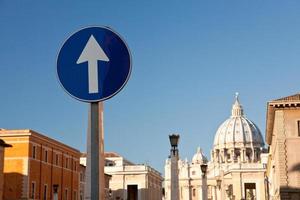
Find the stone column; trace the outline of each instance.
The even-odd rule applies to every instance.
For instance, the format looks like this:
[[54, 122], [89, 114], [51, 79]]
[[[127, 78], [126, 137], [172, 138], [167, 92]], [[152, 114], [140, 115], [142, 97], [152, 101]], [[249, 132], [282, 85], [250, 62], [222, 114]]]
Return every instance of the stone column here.
[[225, 171], [221, 170], [221, 179], [222, 183], [221, 181], [221, 187], [220, 191], [221, 195], [221, 200], [224, 200], [225, 198], [225, 185], [224, 181], [225, 183], [224, 178], [224, 172]]
[[246, 150], [247, 149], [243, 148], [241, 150], [241, 161], [244, 162], [246, 161]]
[[178, 174], [179, 176], [178, 165], [179, 154], [178, 147], [179, 135], [178, 135], [172, 134], [174, 135], [169, 135], [170, 143], [171, 143], [170, 158], [170, 172], [171, 170], [170, 178], [171, 200], [179, 200], [179, 179]]
[[203, 173], [202, 176], [202, 200], [207, 200], [207, 191], [208, 190], [207, 183], [207, 177], [205, 173]]
[[220, 163], [221, 163], [225, 162], [224, 157], [224, 150], [220, 150], [219, 154], [220, 158]]
[[235, 158], [234, 149], [232, 149], [231, 152], [231, 158], [233, 164], [235, 160]]

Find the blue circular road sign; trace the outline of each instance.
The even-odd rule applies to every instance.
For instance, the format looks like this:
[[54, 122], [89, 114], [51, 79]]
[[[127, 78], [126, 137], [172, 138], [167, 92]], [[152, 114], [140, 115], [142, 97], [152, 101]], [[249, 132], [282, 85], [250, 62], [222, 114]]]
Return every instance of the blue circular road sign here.
[[79, 100], [87, 102], [96, 102], [105, 100], [115, 95], [124, 87], [128, 80], [131, 72], [131, 54], [124, 40], [115, 32], [109, 28], [105, 27], [89, 27], [80, 30], [69, 37], [65, 42], [60, 50], [57, 60], [57, 72], [58, 78], [63, 88], [73, 97]]

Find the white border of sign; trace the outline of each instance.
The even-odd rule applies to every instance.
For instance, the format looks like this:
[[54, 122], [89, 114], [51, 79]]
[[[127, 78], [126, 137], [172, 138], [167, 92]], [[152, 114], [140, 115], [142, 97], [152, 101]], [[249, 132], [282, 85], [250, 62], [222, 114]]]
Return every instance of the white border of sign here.
[[[132, 67], [132, 57], [131, 52], [127, 44], [121, 35], [115, 31], [111, 28], [107, 26], [100, 26], [96, 25], [98, 26], [87, 26], [80, 29], [74, 32], [62, 43], [61, 47], [58, 52], [56, 60], [56, 76], [58, 80], [60, 85], [66, 93], [70, 95], [72, 97], [80, 101], [89, 103], [90, 102], [102, 102], [106, 100], [111, 98], [117, 94], [124, 88], [128, 81], [131, 75]], [[101, 28], [106, 29], [116, 34], [121, 40], [125, 45], [128, 51], [129, 55], [129, 72], [125, 81], [123, 84], [116, 92], [109, 96], [105, 98], [98, 100], [91, 100], [81, 99], [73, 95], [66, 90], [61, 82], [59, 78], [57, 69], [58, 61], [58, 57], [61, 50], [66, 41], [76, 33], [84, 29], [88, 29], [86, 28]]]

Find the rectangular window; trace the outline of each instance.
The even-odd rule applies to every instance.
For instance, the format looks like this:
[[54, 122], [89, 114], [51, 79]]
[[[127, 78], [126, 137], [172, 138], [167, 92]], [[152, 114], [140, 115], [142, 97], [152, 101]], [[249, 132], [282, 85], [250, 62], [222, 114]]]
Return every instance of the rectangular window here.
[[83, 182], [83, 174], [84, 173], [80, 172], [80, 181]]
[[246, 183], [244, 184], [245, 190], [245, 199], [248, 200], [252, 200], [256, 199], [256, 184], [254, 183]]
[[76, 173], [77, 169], [77, 162], [75, 160], [74, 165], [74, 170]]
[[60, 155], [56, 154], [56, 165], [59, 165], [59, 156]]
[[44, 185], [44, 194], [43, 199], [46, 200], [47, 200], [47, 185]]
[[36, 146], [33, 145], [32, 152], [32, 158], [34, 158], [35, 160], [36, 156]]
[[65, 195], [63, 196], [65, 196], [65, 200], [68, 200], [68, 189], [66, 187], [65, 191]]
[[49, 151], [45, 150], [45, 160], [43, 161], [48, 162], [48, 152]]
[[31, 198], [34, 199], [35, 199], [35, 182], [32, 182], [31, 185]]
[[300, 121], [297, 121], [298, 133], [299, 138], [300, 136]]
[[67, 157], [66, 160], [66, 166], [64, 167], [68, 168], [68, 163], [69, 161]]
[[74, 191], [74, 194], [73, 199], [76, 200], [77, 200], [77, 191]]

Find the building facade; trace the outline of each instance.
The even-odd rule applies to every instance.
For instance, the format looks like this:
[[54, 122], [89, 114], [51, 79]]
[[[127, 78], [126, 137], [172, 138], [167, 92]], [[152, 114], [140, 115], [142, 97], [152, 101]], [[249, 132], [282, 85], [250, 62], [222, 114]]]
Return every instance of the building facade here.
[[[86, 169], [87, 161], [86, 157], [87, 155], [86, 153], [82, 153], [81, 155], [80, 162], [80, 200], [84, 199], [85, 198], [86, 188]], [[106, 200], [111, 199], [111, 191], [109, 187], [109, 182], [111, 178], [112, 177], [108, 174], [104, 173], [104, 193], [105, 191], [104, 198]], [[89, 194], [88, 196], [90, 196]]]
[[[207, 193], [208, 200], [224, 200], [228, 199], [237, 200], [243, 199], [250, 200], [266, 200], [265, 176], [266, 168], [266, 160], [267, 154], [264, 153], [264, 141], [260, 131], [256, 125], [252, 121], [245, 117], [242, 105], [240, 104], [237, 93], [232, 109], [231, 116], [221, 124], [216, 132], [210, 161], [204, 155], [199, 147], [191, 162], [184, 160], [180, 160], [178, 164], [179, 172], [179, 193], [180, 200], [197, 200], [202, 199], [202, 190]], [[167, 158], [165, 166], [165, 199], [170, 200], [170, 160]], [[202, 180], [203, 175], [201, 169], [201, 164], [207, 163], [208, 167], [206, 177], [206, 181]]]
[[4, 183], [4, 200], [31, 199], [45, 200], [53, 198], [54, 192], [53, 186], [58, 186], [57, 195], [59, 200], [75, 200], [79, 199], [79, 166], [80, 152], [75, 149], [57, 141], [32, 130], [0, 130], [0, 138], [14, 147], [5, 150]]
[[83, 200], [84, 199], [85, 191], [85, 176], [86, 166], [82, 164], [80, 164], [79, 167], [79, 200]]
[[4, 141], [0, 139], [0, 200], [4, 199], [3, 198], [3, 193], [4, 177], [4, 154], [5, 148], [10, 147], [11, 147], [13, 146], [4, 142]]
[[162, 183], [163, 179], [160, 173], [154, 169], [149, 166], [144, 164], [140, 165], [134, 164], [121, 156], [115, 153], [105, 153], [106, 164], [105, 167], [105, 173], [111, 175], [109, 186], [111, 193], [110, 199], [117, 200], [162, 200]]
[[300, 154], [299, 156], [300, 148], [300, 94], [290, 96], [268, 102], [267, 107], [267, 114], [266, 141], [269, 146], [269, 154], [267, 176], [269, 195], [270, 200], [300, 200]]

